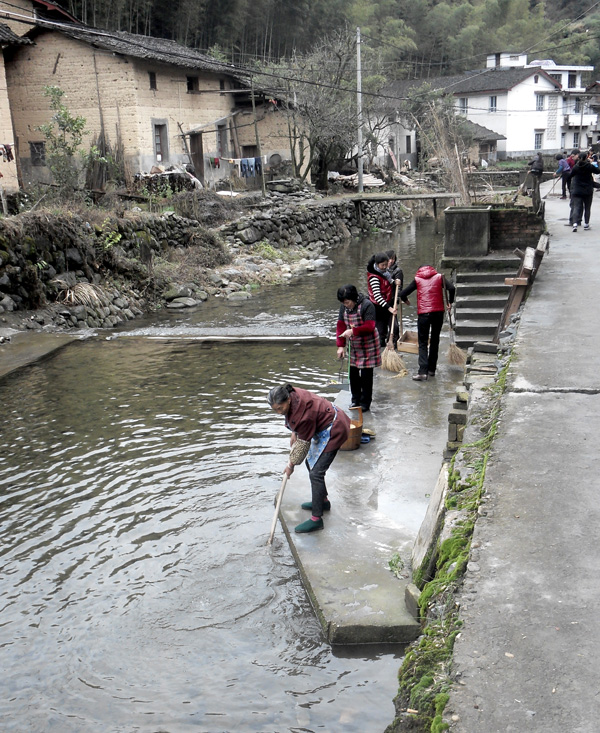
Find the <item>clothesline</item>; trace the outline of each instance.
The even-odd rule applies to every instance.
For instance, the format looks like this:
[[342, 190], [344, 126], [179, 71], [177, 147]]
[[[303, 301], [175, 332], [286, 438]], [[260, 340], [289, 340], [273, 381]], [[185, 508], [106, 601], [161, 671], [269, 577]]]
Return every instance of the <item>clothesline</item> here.
[[267, 161], [267, 155], [259, 157], [245, 158], [238, 159], [234, 158], [223, 158], [208, 156], [208, 163], [210, 168], [219, 168], [222, 161], [235, 166], [240, 177], [253, 177], [257, 175], [262, 175], [263, 166]]

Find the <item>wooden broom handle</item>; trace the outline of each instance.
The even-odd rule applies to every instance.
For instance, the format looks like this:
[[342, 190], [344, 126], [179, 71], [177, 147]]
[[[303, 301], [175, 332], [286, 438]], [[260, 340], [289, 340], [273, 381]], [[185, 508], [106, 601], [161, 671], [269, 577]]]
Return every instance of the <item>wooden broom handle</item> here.
[[[388, 341], [388, 346], [393, 346], [394, 327], [395, 323], [396, 314], [393, 314], [391, 325], [390, 334]], [[394, 308], [397, 309], [398, 305], [398, 300], [399, 286], [397, 283], [396, 286], [394, 304]]]

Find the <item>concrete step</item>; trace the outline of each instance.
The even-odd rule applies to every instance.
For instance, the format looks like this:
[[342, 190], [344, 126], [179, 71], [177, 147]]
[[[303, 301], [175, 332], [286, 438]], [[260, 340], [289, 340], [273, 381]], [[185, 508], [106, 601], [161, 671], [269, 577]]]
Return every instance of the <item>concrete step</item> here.
[[484, 257], [442, 257], [441, 266], [444, 270], [452, 269], [458, 272], [472, 272], [481, 270], [483, 271], [512, 270], [515, 274], [520, 267], [521, 259], [516, 256], [511, 254], [503, 255], [492, 255]]
[[466, 320], [461, 320], [456, 323], [455, 331], [457, 339], [460, 337], [467, 337], [479, 341], [486, 341], [493, 337], [498, 327], [499, 320], [482, 320], [478, 319]]
[[456, 318], [457, 324], [472, 320], [486, 320], [499, 322], [501, 316], [503, 312], [503, 307], [494, 309], [492, 308], [480, 308], [467, 307], [456, 310]]
[[455, 284], [466, 284], [486, 282], [500, 282], [504, 285], [504, 278], [515, 275], [515, 271], [511, 268], [510, 270], [502, 271], [491, 271], [469, 272], [457, 272], [455, 278]]
[[507, 299], [505, 295], [501, 294], [491, 294], [487, 295], [471, 295], [463, 297], [462, 295], [457, 295], [455, 302], [456, 309], [461, 310], [467, 308], [490, 308], [495, 310], [499, 308], [503, 309]]
[[[476, 343], [481, 340], [476, 333], [471, 335], [467, 335], [459, 336], [457, 335], [455, 340], [458, 347], [462, 349], [467, 350], [471, 347]], [[488, 341], [492, 339], [490, 336], [485, 337]]]
[[484, 282], [480, 283], [457, 284], [456, 289], [456, 296], [462, 298], [475, 295], [503, 295], [506, 299], [510, 291], [510, 286], [501, 282], [495, 283]]

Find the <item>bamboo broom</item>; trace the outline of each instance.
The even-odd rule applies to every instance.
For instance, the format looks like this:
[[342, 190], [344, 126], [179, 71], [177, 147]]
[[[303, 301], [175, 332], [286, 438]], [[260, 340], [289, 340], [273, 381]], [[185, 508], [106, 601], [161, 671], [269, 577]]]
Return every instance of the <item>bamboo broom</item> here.
[[[382, 368], [388, 371], [395, 372], [400, 377], [406, 376], [408, 373], [405, 363], [401, 356], [396, 350], [393, 342], [394, 336], [394, 330], [396, 314], [394, 314], [392, 319], [389, 339], [382, 354]], [[399, 287], [397, 283], [396, 285], [394, 307], [397, 308], [398, 302]]]
[[459, 366], [464, 366], [466, 363], [466, 354], [464, 350], [457, 346], [455, 339], [455, 333], [452, 315], [446, 287], [444, 282], [443, 290], [445, 303], [447, 311], [450, 337], [450, 342], [447, 356], [449, 364]]

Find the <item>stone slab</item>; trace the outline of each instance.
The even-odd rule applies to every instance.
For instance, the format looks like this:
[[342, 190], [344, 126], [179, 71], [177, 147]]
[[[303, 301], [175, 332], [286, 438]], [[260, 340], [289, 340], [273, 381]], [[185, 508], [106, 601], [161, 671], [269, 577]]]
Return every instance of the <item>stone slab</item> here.
[[11, 340], [0, 345], [0, 378], [15, 370], [44, 358], [77, 339], [77, 337], [62, 333], [47, 333], [24, 331], [16, 331], [8, 329], [0, 330], [0, 335], [10, 336]]
[[420, 626], [406, 607], [405, 594], [409, 579], [399, 580], [389, 569], [388, 562], [398, 549], [400, 530], [382, 517], [378, 518], [370, 513], [368, 518], [353, 516], [334, 504], [332, 511], [324, 515], [326, 530], [305, 535], [296, 535], [293, 528], [310, 515], [298, 507], [310, 494], [308, 483], [304, 487], [298, 481], [286, 494], [287, 500], [282, 513], [282, 525], [299, 568], [304, 584], [328, 641], [335, 645], [408, 642], [414, 640], [420, 634]]

